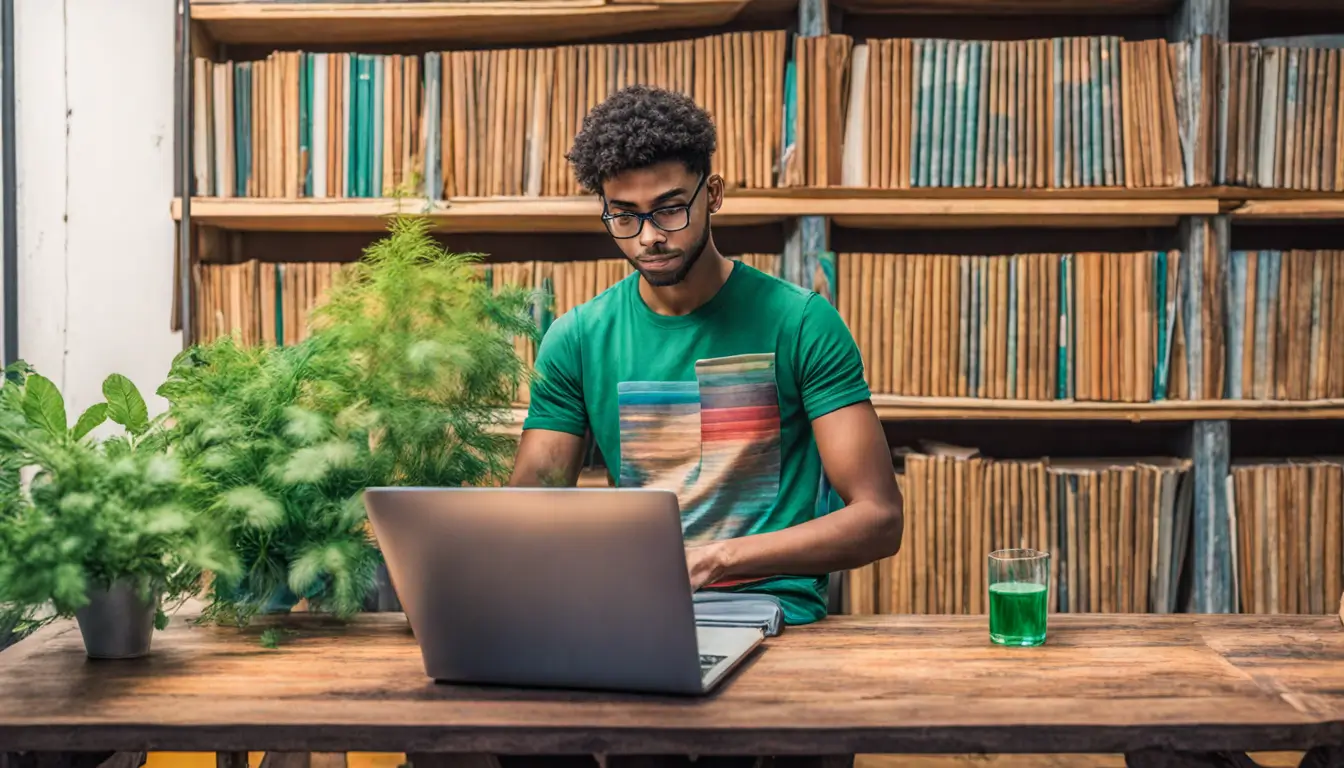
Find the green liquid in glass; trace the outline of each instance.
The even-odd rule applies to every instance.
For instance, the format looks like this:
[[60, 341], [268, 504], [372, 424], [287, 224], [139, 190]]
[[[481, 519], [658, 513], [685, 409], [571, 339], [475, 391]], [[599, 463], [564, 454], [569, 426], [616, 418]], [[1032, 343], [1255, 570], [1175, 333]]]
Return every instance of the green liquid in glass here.
[[1022, 582], [1005, 582], [991, 585], [989, 591], [989, 623], [991, 640], [999, 644], [1021, 646], [1036, 646], [1044, 642], [1046, 635], [1047, 613], [1047, 587], [1042, 584]]

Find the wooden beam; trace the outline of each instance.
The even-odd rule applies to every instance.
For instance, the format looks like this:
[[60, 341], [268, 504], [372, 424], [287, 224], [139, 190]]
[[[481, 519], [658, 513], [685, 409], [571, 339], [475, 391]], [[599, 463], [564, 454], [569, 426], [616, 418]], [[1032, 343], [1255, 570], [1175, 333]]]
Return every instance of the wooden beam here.
[[551, 44], [668, 29], [698, 29], [719, 27], [732, 21], [746, 5], [746, 0], [676, 0], [669, 2], [605, 2], [601, 0], [483, 0], [479, 2], [257, 2], [193, 5], [193, 22], [215, 40], [224, 45], [255, 45], [275, 47], [467, 42], [477, 45]]
[[1236, 539], [1228, 512], [1230, 501], [1228, 491], [1230, 445], [1230, 426], [1228, 421], [1197, 421], [1192, 426], [1191, 447], [1193, 491], [1192, 547], [1192, 611], [1200, 613], [1230, 613], [1236, 610], [1233, 587], [1231, 554]]
[[1218, 40], [1227, 40], [1229, 32], [1229, 0], [1178, 0], [1171, 18], [1170, 26], [1171, 38], [1175, 40], [1192, 40], [1201, 35], [1209, 35]]

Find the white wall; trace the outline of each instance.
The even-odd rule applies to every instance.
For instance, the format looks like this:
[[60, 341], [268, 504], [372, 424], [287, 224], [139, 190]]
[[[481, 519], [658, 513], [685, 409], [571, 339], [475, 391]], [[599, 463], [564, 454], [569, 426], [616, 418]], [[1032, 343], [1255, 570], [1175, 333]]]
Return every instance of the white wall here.
[[152, 415], [165, 407], [153, 394], [181, 345], [180, 334], [170, 331], [175, 231], [170, 216], [173, 182], [175, 0], [15, 0], [15, 48], [20, 356], [62, 388], [72, 421], [85, 407], [101, 399], [101, 381], [113, 371], [130, 377], [147, 397]]

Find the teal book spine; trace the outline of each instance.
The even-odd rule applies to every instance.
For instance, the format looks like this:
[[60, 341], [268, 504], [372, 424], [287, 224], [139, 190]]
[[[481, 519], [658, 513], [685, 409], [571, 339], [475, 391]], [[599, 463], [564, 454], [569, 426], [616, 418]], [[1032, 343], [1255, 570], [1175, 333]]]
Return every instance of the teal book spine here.
[[933, 96], [935, 73], [934, 67], [936, 42], [932, 40], [924, 40], [923, 44], [920, 91], [919, 97], [920, 107], [918, 139], [919, 143], [918, 182], [916, 186], [926, 187], [930, 185], [931, 155], [931, 135], [933, 128]]
[[782, 128], [783, 146], [788, 147], [794, 147], [795, 141], [797, 118], [798, 87], [796, 76], [796, 62], [792, 58], [785, 62], [784, 83], [784, 107], [783, 111], [784, 119]]
[[1072, 299], [1071, 254], [1060, 254], [1059, 259], [1059, 322], [1056, 395], [1058, 399], [1064, 400], [1073, 398], [1072, 383], [1073, 379], [1071, 370], [1073, 339], [1071, 315]]
[[371, 62], [373, 70], [372, 91], [372, 101], [369, 112], [369, 117], [372, 124], [370, 153], [370, 188], [368, 192], [371, 197], [379, 197], [385, 194], [383, 174], [385, 117], [384, 105], [387, 58], [381, 55], [375, 55]]
[[978, 120], [979, 88], [980, 84], [979, 73], [982, 44], [977, 41], [969, 44], [963, 137], [965, 155], [959, 173], [960, 186], [968, 187], [974, 185], [978, 142]]
[[235, 196], [242, 197], [246, 196], [250, 173], [250, 138], [251, 132], [250, 109], [250, 88], [251, 62], [240, 62], [234, 70], [234, 129]]
[[946, 65], [946, 79], [948, 83], [943, 112], [944, 117], [942, 131], [944, 148], [939, 176], [940, 181], [938, 186], [952, 186], [954, 161], [959, 150], [957, 142], [958, 104], [964, 93], [964, 57], [965, 44], [958, 41], [949, 41]]
[[1001, 186], [1003, 159], [1002, 111], [1001, 110], [1003, 75], [1002, 43], [998, 41], [990, 41], [989, 124], [987, 141], [986, 176], [986, 186], [993, 188]]
[[347, 179], [346, 195], [350, 197], [360, 197], [357, 178], [358, 154], [360, 143], [359, 129], [360, 95], [361, 91], [359, 79], [361, 70], [359, 54], [348, 54], [347, 61], [345, 123], [345, 132], [347, 147], [345, 154], [345, 171]]
[[1019, 308], [1017, 300], [1018, 293], [1017, 289], [1019, 258], [1006, 256], [1007, 260], [1008, 276], [1006, 356], [1005, 360], [1007, 379], [1007, 389], [1005, 396], [1010, 399], [1015, 398], [1018, 374], [1017, 353], [1017, 328], [1019, 320]]
[[980, 297], [980, 285], [981, 279], [980, 258], [974, 256], [966, 258], [970, 266], [970, 310], [968, 314], [969, 329], [965, 331], [970, 337], [969, 350], [966, 350], [966, 365], [970, 371], [968, 384], [965, 391], [972, 397], [983, 397], [980, 388], [980, 315], [982, 308]]
[[312, 85], [313, 81], [312, 70], [313, 54], [300, 52], [299, 83], [299, 143], [300, 196], [312, 197], [311, 157], [312, 153]]
[[1108, 41], [1111, 57], [1110, 74], [1112, 130], [1111, 134], [1113, 162], [1116, 186], [1126, 186], [1126, 176], [1123, 147], [1123, 134], [1124, 126], [1122, 109], [1123, 105], [1121, 43], [1119, 37], [1110, 37]]
[[959, 280], [958, 285], [959, 289], [958, 348], [957, 379], [955, 383], [957, 390], [954, 394], [962, 394], [961, 390], [962, 384], [970, 381], [969, 370], [969, 319], [971, 307], [971, 284], [970, 259], [963, 256], [956, 259], [958, 266]]
[[935, 187], [942, 186], [942, 160], [945, 154], [944, 110], [947, 99], [948, 83], [946, 64], [948, 57], [948, 51], [951, 41], [938, 39], [934, 44], [934, 71], [930, 136], [931, 152], [929, 164], [929, 185]]
[[966, 109], [968, 56], [971, 43], [957, 43], [955, 86], [955, 101], [952, 113], [952, 144], [951, 167], [947, 182], [948, 186], [959, 187], [963, 186], [963, 174], [965, 155], [965, 121]]
[[987, 169], [989, 110], [989, 91], [991, 79], [991, 59], [987, 42], [980, 42], [977, 46], [978, 53], [977, 58], [979, 71], [977, 87], [978, 101], [976, 118], [975, 185], [983, 188], [987, 182]]

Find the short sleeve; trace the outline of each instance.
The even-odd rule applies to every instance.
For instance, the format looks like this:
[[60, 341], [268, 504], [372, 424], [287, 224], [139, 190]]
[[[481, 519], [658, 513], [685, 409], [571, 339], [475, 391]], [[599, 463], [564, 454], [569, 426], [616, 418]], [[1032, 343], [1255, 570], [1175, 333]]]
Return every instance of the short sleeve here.
[[577, 310], [572, 310], [556, 320], [547, 331], [539, 346], [535, 367], [536, 374], [530, 386], [528, 414], [524, 421], [523, 429], [540, 429], [563, 432], [584, 436], [589, 425], [583, 394], [581, 344], [578, 324], [576, 320]]
[[853, 336], [834, 307], [820, 295], [809, 296], [803, 311], [798, 344], [798, 379], [804, 408], [810, 421], [846, 406], [870, 399], [871, 393], [865, 379], [862, 358]]

